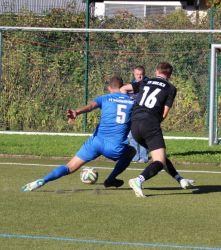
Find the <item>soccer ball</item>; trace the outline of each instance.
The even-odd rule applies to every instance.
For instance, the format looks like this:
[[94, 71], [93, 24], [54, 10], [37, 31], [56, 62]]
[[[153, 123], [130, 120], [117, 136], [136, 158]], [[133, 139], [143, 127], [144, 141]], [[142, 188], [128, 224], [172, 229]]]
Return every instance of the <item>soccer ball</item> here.
[[80, 173], [80, 179], [83, 183], [88, 184], [95, 184], [98, 179], [98, 172], [93, 168], [85, 167], [85, 169], [84, 167]]

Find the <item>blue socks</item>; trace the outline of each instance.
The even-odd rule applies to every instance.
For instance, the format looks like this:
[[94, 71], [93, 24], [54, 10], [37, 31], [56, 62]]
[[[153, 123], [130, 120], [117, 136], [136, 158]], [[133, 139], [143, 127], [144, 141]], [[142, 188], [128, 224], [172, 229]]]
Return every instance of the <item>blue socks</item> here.
[[58, 167], [53, 170], [47, 175], [44, 177], [43, 178], [44, 182], [47, 183], [47, 182], [55, 180], [61, 177], [69, 174], [70, 172], [69, 173], [69, 169], [66, 165], [62, 165]]

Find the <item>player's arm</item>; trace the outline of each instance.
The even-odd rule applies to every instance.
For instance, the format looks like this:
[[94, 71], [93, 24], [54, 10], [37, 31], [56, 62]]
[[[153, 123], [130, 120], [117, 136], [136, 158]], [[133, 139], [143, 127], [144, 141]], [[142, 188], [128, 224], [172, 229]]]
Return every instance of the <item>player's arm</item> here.
[[67, 112], [67, 116], [69, 120], [67, 121], [70, 123], [74, 120], [75, 120], [77, 116], [83, 113], [86, 113], [91, 111], [97, 108], [98, 108], [98, 104], [94, 101], [92, 101], [92, 102], [85, 106], [79, 108], [75, 110], [68, 109]]
[[127, 84], [125, 85], [120, 88], [120, 92], [124, 94], [133, 93], [134, 92], [133, 85], [131, 84]]
[[163, 119], [164, 120], [167, 116], [170, 110], [170, 107], [168, 106], [164, 106]]
[[163, 120], [166, 118], [173, 104], [176, 94], [176, 92], [177, 92], [175, 87], [172, 87], [169, 94], [164, 107], [163, 115], [162, 119], [163, 117]]

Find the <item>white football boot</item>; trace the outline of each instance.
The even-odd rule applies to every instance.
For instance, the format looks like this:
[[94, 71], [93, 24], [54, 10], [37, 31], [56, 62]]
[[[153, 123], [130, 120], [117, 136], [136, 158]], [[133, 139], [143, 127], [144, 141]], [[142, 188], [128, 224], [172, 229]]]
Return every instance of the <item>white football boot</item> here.
[[45, 184], [45, 181], [43, 179], [39, 179], [35, 181], [27, 184], [22, 187], [21, 190], [23, 192], [28, 192], [33, 191], [39, 188]]
[[194, 180], [186, 179], [181, 179], [180, 184], [183, 189], [187, 189], [192, 187], [195, 185], [193, 185], [195, 181]]
[[139, 197], [145, 197], [145, 196], [142, 191], [142, 186], [141, 182], [138, 181], [137, 178], [133, 178], [135, 179], [130, 179], [129, 181], [129, 185], [134, 191], [136, 196]]

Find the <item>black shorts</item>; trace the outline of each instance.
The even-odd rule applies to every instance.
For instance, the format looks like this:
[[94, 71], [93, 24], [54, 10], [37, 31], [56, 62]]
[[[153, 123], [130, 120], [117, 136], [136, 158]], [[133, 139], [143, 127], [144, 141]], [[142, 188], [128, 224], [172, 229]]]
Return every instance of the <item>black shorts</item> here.
[[162, 148], [166, 148], [165, 142], [163, 136], [162, 131], [160, 127], [160, 123], [158, 126], [152, 126], [152, 124], [148, 124], [148, 122], [144, 120], [136, 120], [138, 121], [133, 121], [131, 127], [131, 131], [134, 138], [139, 144], [151, 151]]

